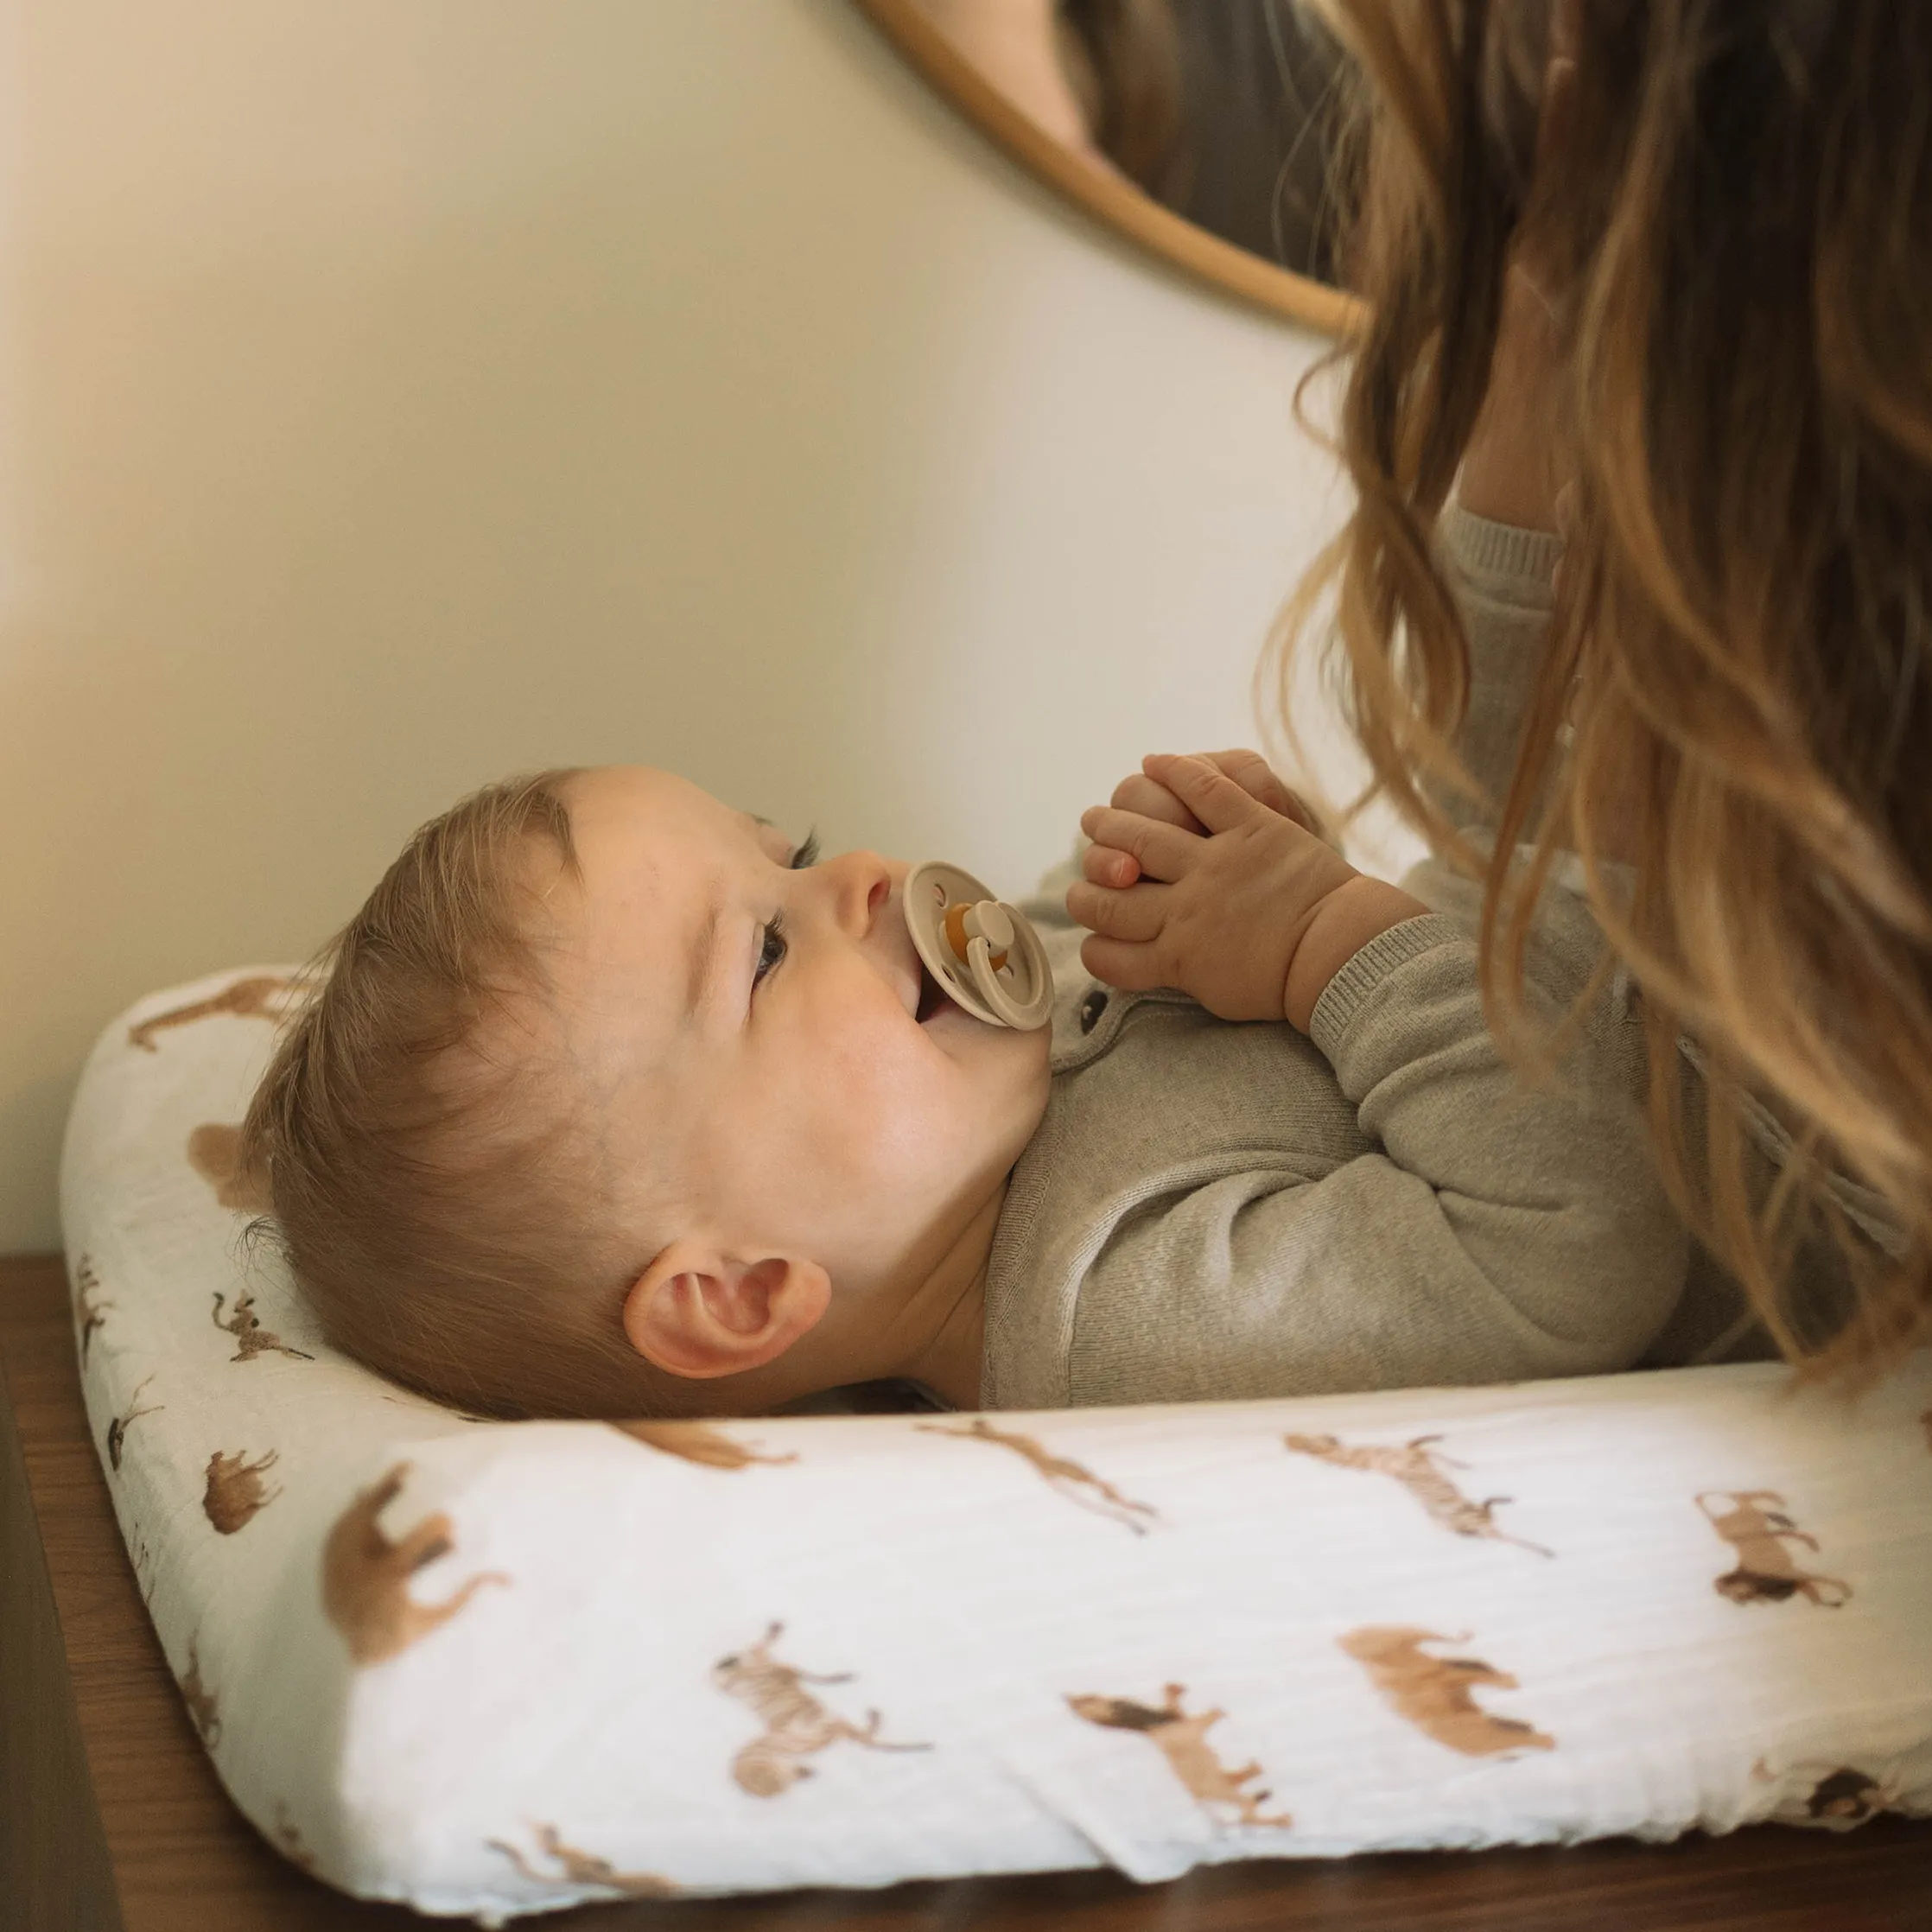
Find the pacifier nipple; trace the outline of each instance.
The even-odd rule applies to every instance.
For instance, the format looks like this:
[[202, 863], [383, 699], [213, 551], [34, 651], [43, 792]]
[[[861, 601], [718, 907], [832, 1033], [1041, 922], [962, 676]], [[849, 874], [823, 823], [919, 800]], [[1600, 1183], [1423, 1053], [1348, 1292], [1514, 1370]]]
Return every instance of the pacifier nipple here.
[[1052, 991], [1052, 971], [1039, 938], [1020, 912], [999, 900], [974, 876], [943, 861], [927, 861], [915, 867], [905, 883], [903, 900], [908, 928], [919, 956], [937, 985], [956, 1005], [982, 1021], [1028, 1032], [1044, 1026], [1050, 1015]]
[[983, 937], [990, 949], [1001, 949], [990, 953], [991, 966], [996, 970], [1005, 966], [1014, 936], [1014, 927], [999, 903], [987, 899], [970, 907], [963, 899], [947, 906], [944, 919], [944, 931], [954, 955], [962, 964], [969, 964], [969, 941], [974, 937]]

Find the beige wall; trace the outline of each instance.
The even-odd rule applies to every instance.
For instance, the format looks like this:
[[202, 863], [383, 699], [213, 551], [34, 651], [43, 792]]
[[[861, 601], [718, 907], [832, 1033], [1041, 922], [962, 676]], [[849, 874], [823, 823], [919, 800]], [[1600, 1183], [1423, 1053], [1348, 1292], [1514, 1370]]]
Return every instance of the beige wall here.
[[302, 956], [346, 916], [410, 827], [476, 781], [546, 761], [658, 760], [783, 822], [912, 856], [948, 854], [1014, 890], [1066, 846], [1076, 814], [1144, 750], [1249, 737], [1247, 671], [1272, 609], [1332, 513], [1325, 466], [1289, 423], [1289, 390], [1318, 345], [1175, 280], [1062, 210], [952, 120], [838, 0], [5, 0], [0, 148], [0, 896], [10, 929], [0, 966], [0, 1249], [54, 1244], [58, 1128], [80, 1055], [105, 1019], [138, 992], [228, 963]]

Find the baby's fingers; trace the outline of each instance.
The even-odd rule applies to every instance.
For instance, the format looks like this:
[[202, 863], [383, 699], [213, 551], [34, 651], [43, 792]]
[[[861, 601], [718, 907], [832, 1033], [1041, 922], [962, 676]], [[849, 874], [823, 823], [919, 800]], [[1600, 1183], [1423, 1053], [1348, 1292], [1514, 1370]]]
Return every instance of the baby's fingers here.
[[1243, 747], [1204, 754], [1216, 766], [1264, 806], [1319, 834], [1319, 829], [1307, 804], [1283, 782], [1258, 751]]
[[1108, 847], [1096, 844], [1088, 846], [1080, 856], [1081, 869], [1085, 879], [1098, 886], [1122, 890], [1135, 883], [1141, 875], [1139, 862], [1129, 854]]
[[1125, 853], [1137, 861], [1142, 874], [1155, 879], [1171, 880], [1188, 868], [1201, 850], [1200, 836], [1169, 823], [1110, 806], [1095, 806], [1082, 814], [1081, 828], [1096, 845]]
[[1083, 942], [1080, 956], [1084, 967], [1098, 980], [1122, 991], [1134, 992], [1151, 990], [1161, 984], [1153, 947], [1091, 935]]
[[1113, 807], [1180, 827], [1184, 830], [1199, 835], [1204, 829], [1192, 813], [1165, 786], [1144, 773], [1136, 772], [1116, 785], [1109, 802]]
[[1125, 891], [1106, 889], [1081, 880], [1069, 887], [1066, 896], [1067, 912], [1077, 923], [1103, 937], [1139, 944], [1155, 939], [1164, 929], [1166, 888], [1155, 884], [1142, 883]]
[[1173, 793], [1210, 833], [1217, 834], [1238, 828], [1268, 809], [1207, 758], [1194, 755], [1151, 754], [1142, 763], [1148, 776]]

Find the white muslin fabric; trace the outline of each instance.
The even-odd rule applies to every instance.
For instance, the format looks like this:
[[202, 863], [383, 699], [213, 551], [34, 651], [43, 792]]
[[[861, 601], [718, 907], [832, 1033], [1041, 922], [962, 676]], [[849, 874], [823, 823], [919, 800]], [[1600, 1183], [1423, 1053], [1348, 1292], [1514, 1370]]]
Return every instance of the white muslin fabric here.
[[1210, 1860], [1721, 1831], [1759, 1819], [1846, 1827], [1882, 1808], [1932, 1811], [1932, 1363], [1923, 1353], [1858, 1402], [1793, 1389], [1781, 1368], [1756, 1364], [1498, 1387], [1133, 1409], [785, 1419], [703, 1425], [503, 1424], [470, 1420], [393, 1388], [323, 1344], [278, 1262], [244, 1249], [248, 1184], [233, 1171], [233, 1130], [266, 1057], [290, 976], [276, 968], [224, 975], [143, 1000], [103, 1035], [81, 1079], [65, 1144], [61, 1202], [86, 1402], [123, 1534], [161, 1642], [221, 1777], [244, 1813], [289, 1857], [346, 1891], [492, 1921], [575, 1903], [1100, 1865], [1154, 1881]]

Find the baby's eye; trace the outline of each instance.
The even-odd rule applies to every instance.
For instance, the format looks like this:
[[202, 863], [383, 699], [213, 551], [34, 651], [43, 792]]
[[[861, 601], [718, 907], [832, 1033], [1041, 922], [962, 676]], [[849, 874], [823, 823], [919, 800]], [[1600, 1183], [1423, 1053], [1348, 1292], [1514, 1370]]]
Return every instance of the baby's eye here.
[[763, 929], [758, 961], [754, 971], [753, 984], [754, 990], [763, 981], [785, 957], [788, 948], [781, 916], [774, 915]]
[[820, 856], [820, 842], [815, 829], [793, 851], [788, 861], [791, 869], [801, 870], [808, 869], [817, 863]]

